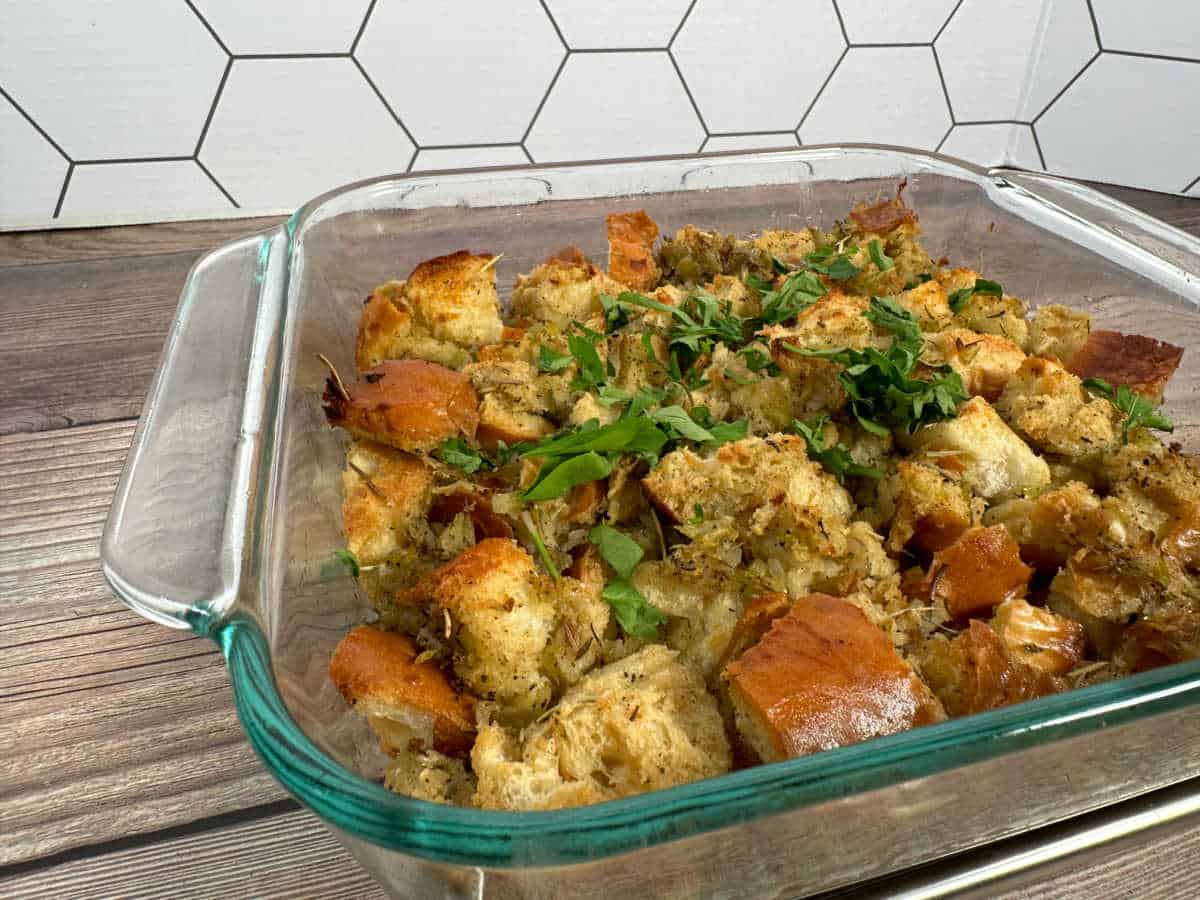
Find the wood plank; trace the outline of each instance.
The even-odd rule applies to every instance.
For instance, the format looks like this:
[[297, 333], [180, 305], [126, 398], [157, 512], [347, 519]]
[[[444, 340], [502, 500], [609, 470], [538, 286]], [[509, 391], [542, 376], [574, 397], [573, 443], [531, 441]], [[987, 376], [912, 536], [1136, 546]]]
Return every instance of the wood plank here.
[[0, 741], [0, 797], [6, 841], [0, 842], [0, 864], [19, 862], [279, 800], [286, 795], [262, 767], [241, 733], [221, 657], [212, 642], [147, 622], [121, 605], [101, 579], [97, 556], [101, 529], [134, 427], [130, 421], [0, 438]]
[[183, 251], [203, 252], [245, 235], [276, 226], [285, 221], [285, 216], [166, 223], [146, 225], [0, 233], [0, 268], [14, 266], [69, 262], [120, 257], [135, 257]]
[[156, 368], [186, 275], [200, 253], [191, 250], [145, 257], [136, 261], [113, 259], [4, 268], [0, 274], [0, 346], [0, 434], [51, 429], [137, 416]]
[[315, 816], [306, 811], [295, 811], [268, 818], [165, 839], [155, 843], [62, 862], [0, 878], [0, 894], [10, 899], [54, 897], [72, 900], [97, 900], [101, 898], [188, 897], [219, 897], [229, 900], [301, 897], [378, 899], [386, 895]]

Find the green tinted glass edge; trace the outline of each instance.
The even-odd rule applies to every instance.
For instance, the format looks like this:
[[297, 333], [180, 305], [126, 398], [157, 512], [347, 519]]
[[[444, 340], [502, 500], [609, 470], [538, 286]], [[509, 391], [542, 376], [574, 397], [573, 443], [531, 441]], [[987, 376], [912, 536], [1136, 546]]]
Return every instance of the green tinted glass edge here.
[[400, 796], [343, 768], [319, 749], [291, 718], [276, 687], [264, 634], [254, 620], [237, 612], [222, 623], [194, 623], [218, 642], [227, 660], [238, 712], [250, 742], [269, 770], [305, 805], [340, 829], [383, 847], [449, 864], [496, 867], [567, 864], [622, 853], [955, 768], [995, 756], [1164, 713], [1195, 702], [1200, 680], [1199, 660], [777, 764], [756, 767], [666, 790], [588, 807], [550, 812], [508, 813], [444, 806]]

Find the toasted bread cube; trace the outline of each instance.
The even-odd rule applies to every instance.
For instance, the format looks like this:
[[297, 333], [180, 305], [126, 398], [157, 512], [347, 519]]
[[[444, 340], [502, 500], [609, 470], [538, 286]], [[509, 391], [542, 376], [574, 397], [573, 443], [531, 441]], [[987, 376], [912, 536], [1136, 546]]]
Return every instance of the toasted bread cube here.
[[678, 661], [676, 653], [661, 645], [648, 645], [630, 656], [594, 671], [568, 691], [545, 719], [533, 724], [519, 737], [495, 724], [482, 729], [472, 752], [472, 765], [479, 781], [474, 803], [484, 809], [547, 810], [615, 799], [723, 774], [731, 767], [730, 751], [717, 705], [698, 673]]
[[894, 300], [915, 316], [922, 331], [927, 332], [937, 332], [951, 324], [953, 314], [949, 307], [947, 294], [940, 282], [930, 279], [896, 295]]
[[901, 460], [892, 475], [883, 481], [880, 492], [881, 505], [891, 511], [891, 523], [887, 544], [889, 551], [897, 554], [909, 545], [930, 553], [943, 549], [953, 543], [959, 535], [973, 524], [977, 517], [969, 488], [962, 479], [934, 465]]
[[963, 532], [953, 544], [935, 554], [927, 578], [930, 599], [941, 600], [951, 618], [960, 619], [987, 612], [1008, 598], [1024, 594], [1033, 571], [1021, 561], [1018, 544], [1002, 525], [988, 527], [976, 527]]
[[820, 466], [809, 459], [803, 438], [777, 435], [767, 438], [749, 438], [722, 446], [714, 455], [704, 458], [685, 448], [668, 453], [642, 483], [649, 500], [676, 523], [687, 523], [698, 504], [705, 510], [702, 523], [682, 525], [696, 545], [734, 566], [743, 552], [752, 558], [746, 570], [776, 589], [795, 594], [807, 593], [815, 578], [833, 576], [842, 570], [842, 558], [849, 550], [848, 527], [853, 504], [847, 491]]
[[502, 441], [509, 446], [523, 442], [534, 442], [556, 431], [556, 427], [549, 417], [554, 404], [553, 387], [533, 364], [518, 359], [474, 363], [463, 370], [470, 376], [473, 387], [481, 398], [476, 438], [485, 449], [492, 450]]
[[1193, 609], [1175, 607], [1159, 611], [1156, 615], [1142, 619], [1124, 630], [1113, 656], [1113, 661], [1121, 674], [1131, 674], [1173, 663], [1196, 659], [1200, 654], [1200, 613]]
[[798, 231], [775, 229], [764, 230], [753, 242], [754, 246], [786, 263], [793, 265], [802, 265], [805, 261], [805, 257], [816, 250], [818, 235], [815, 229], [807, 228]]
[[1006, 497], [1037, 490], [1050, 483], [1049, 467], [1004, 421], [983, 397], [975, 397], [961, 406], [955, 418], [924, 427], [911, 439], [917, 460], [930, 463], [958, 476], [977, 494], [987, 499]]
[[323, 397], [327, 419], [331, 425], [343, 428], [355, 437], [375, 441], [406, 451], [431, 451], [448, 438], [461, 437], [473, 438], [478, 424], [478, 400], [469, 378], [463, 374], [423, 360], [386, 361], [362, 375], [362, 379], [345, 387], [334, 377], [328, 379]]
[[1066, 680], [1027, 664], [1010, 653], [1002, 637], [988, 625], [978, 620], [971, 620], [968, 628], [952, 640], [938, 635], [928, 641], [922, 651], [920, 668], [925, 680], [952, 717], [980, 712], [1062, 691], [1068, 687]]
[[606, 220], [609, 248], [609, 276], [635, 291], [651, 290], [658, 283], [660, 273], [654, 259], [653, 248], [659, 233], [656, 223], [642, 210], [632, 212], [607, 215]]
[[1156, 403], [1160, 402], [1167, 383], [1181, 362], [1183, 348], [1148, 337], [1111, 331], [1097, 330], [1091, 332], [1083, 346], [1067, 362], [1068, 370], [1081, 378], [1102, 378], [1113, 386], [1126, 385], [1132, 390]]
[[961, 376], [966, 390], [974, 396], [981, 396], [994, 403], [1000, 396], [1006, 384], [1026, 358], [1020, 347], [1005, 338], [990, 334], [984, 334], [957, 327], [948, 328], [926, 335], [926, 347], [921, 361], [930, 365], [948, 365]]
[[1002, 639], [1009, 653], [1017, 660], [1051, 675], [1065, 675], [1083, 660], [1086, 647], [1086, 634], [1082, 625], [1046, 609], [1033, 606], [1022, 598], [1013, 598], [1002, 602], [990, 623]]
[[421, 458], [375, 442], [357, 440], [347, 450], [347, 467], [343, 473], [343, 526], [348, 548], [364, 567], [390, 562], [402, 567], [417, 562], [432, 535], [426, 521], [433, 499], [434, 473]]
[[860, 233], [886, 233], [898, 227], [916, 225], [917, 217], [915, 211], [905, 205], [898, 192], [897, 197], [880, 200], [873, 204], [859, 204], [849, 213], [848, 220], [854, 230]]
[[476, 787], [474, 776], [466, 770], [463, 760], [430, 750], [419, 752], [411, 751], [398, 754], [385, 769], [384, 785], [393, 792], [430, 802], [461, 806], [471, 806]]
[[500, 341], [502, 329], [493, 254], [472, 255], [465, 250], [419, 263], [405, 282], [390, 282], [377, 289], [368, 299], [361, 319], [356, 345], [356, 365], [361, 370], [370, 369], [387, 359], [420, 358], [458, 368], [470, 359], [470, 349]]
[[[955, 323], [976, 332], [995, 334], [1005, 338], [1023, 347], [1028, 341], [1029, 326], [1026, 320], [1027, 308], [1024, 302], [1017, 298], [1006, 294], [1000, 296], [972, 293], [960, 306], [955, 316]], [[948, 296], [959, 290], [973, 288], [980, 277], [979, 273], [967, 268], [944, 269], [936, 275], [936, 279], [941, 283]]]
[[406, 597], [406, 602], [428, 609], [433, 628], [444, 622], [444, 636], [450, 648], [455, 675], [477, 696], [499, 702], [517, 720], [530, 720], [550, 706], [556, 688], [541, 662], [559, 623], [555, 600], [548, 581], [537, 573], [529, 553], [510, 540], [495, 538], [482, 541], [423, 578]]
[[432, 750], [452, 756], [465, 755], [471, 748], [475, 733], [474, 702], [469, 696], [457, 694], [443, 673], [433, 662], [417, 662], [418, 651], [414, 642], [405, 635], [362, 625], [354, 628], [340, 641], [331, 658], [329, 666], [330, 677], [347, 702], [367, 718], [379, 737], [384, 751], [393, 755], [410, 749]]
[[[862, 271], [848, 282], [849, 289], [859, 294], [874, 296], [890, 296], [902, 293], [906, 286], [922, 274], [929, 273], [933, 266], [930, 258], [920, 242], [920, 228], [916, 214], [898, 198], [891, 200], [885, 200], [868, 207], [861, 206], [851, 212], [845, 225], [846, 234], [852, 238], [859, 249], [852, 260]], [[879, 270], [869, 252], [869, 244], [876, 239], [880, 240], [883, 251], [893, 262], [892, 268]]]
[[775, 619], [762, 640], [724, 668], [739, 734], [763, 762], [772, 762], [890, 734], [944, 719], [941, 706], [879, 628], [872, 624], [858, 607], [841, 599], [815, 593], [796, 602], [788, 613]]
[[1025, 349], [1030, 356], [1038, 356], [1056, 360], [1064, 364], [1068, 363], [1087, 341], [1091, 328], [1091, 318], [1088, 313], [1057, 304], [1050, 304], [1038, 308], [1031, 321]]
[[515, 316], [567, 328], [572, 321], [586, 322], [602, 313], [600, 294], [619, 295], [626, 287], [607, 274], [599, 271], [577, 248], [566, 248], [526, 274], [518, 276], [512, 299], [512, 309]]
[[754, 597], [745, 607], [735, 626], [728, 644], [718, 664], [721, 671], [731, 662], [739, 658], [749, 649], [759, 643], [769, 630], [773, 622], [784, 615], [791, 609], [792, 601], [785, 593], [771, 592]]
[[1037, 568], [1052, 571], [1065, 563], [1071, 554], [1081, 546], [1105, 542], [1116, 545], [1125, 544], [1133, 535], [1111, 504], [1105, 505], [1093, 491], [1081, 482], [1073, 481], [1060, 488], [1044, 492], [1033, 499], [1017, 498], [1001, 502], [989, 508], [984, 517], [985, 525], [1003, 525], [1020, 545], [1022, 558]]
[[1051, 360], [1032, 357], [1025, 360], [1011, 377], [996, 405], [996, 409], [1018, 434], [1039, 452], [1053, 454], [1081, 465], [1087, 465], [1113, 450], [1120, 443], [1120, 414], [1106, 399], [1089, 396], [1079, 378]]

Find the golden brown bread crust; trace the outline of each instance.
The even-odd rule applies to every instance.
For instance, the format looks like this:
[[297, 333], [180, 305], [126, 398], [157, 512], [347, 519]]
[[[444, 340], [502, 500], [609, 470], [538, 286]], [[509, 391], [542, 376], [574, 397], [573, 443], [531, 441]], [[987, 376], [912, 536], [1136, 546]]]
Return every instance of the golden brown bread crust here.
[[430, 451], [448, 438], [462, 436], [474, 438], [478, 420], [478, 399], [467, 375], [422, 360], [385, 361], [362, 375], [362, 379], [348, 386], [344, 395], [336, 378], [329, 379], [323, 396], [327, 418], [331, 425], [343, 428], [354, 436], [377, 441], [399, 449], [411, 451]]
[[1012, 656], [1028, 665], [1052, 675], [1065, 675], [1083, 660], [1086, 649], [1086, 631], [1079, 623], [1058, 615], [1047, 609], [1033, 606], [1022, 598], [1013, 598], [1001, 604], [992, 620], [992, 626], [1001, 637]]
[[609, 273], [612, 278], [634, 290], [639, 291], [652, 289], [658, 282], [660, 273], [654, 259], [653, 246], [659, 234], [658, 226], [642, 209], [632, 212], [607, 215], [606, 219], [609, 247]]
[[922, 673], [951, 716], [971, 714], [1059, 692], [1068, 686], [1065, 680], [1024, 663], [1009, 653], [1000, 635], [986, 624], [978, 620], [972, 620], [968, 629], [950, 641], [939, 638], [930, 641], [921, 664]]
[[1022, 562], [1018, 545], [1003, 524], [990, 527], [976, 527], [963, 532], [954, 543], [936, 553], [927, 578], [931, 600], [942, 600], [951, 618], [960, 619], [988, 611], [1009, 597], [1024, 594], [1033, 571]]
[[507, 519], [495, 513], [492, 507], [489, 494], [482, 490], [468, 490], [467, 489], [437, 495], [429, 508], [429, 520], [438, 523], [449, 523], [459, 514], [465, 512], [470, 516], [477, 541], [482, 541], [488, 538], [513, 538], [513, 530]]
[[1067, 365], [1068, 370], [1081, 378], [1101, 377], [1115, 387], [1122, 384], [1127, 385], [1135, 392], [1157, 403], [1161, 400], [1166, 384], [1181, 362], [1183, 348], [1145, 336], [1102, 330], [1093, 330], [1080, 350], [1073, 355]]
[[749, 718], [753, 717], [769, 736], [771, 761], [850, 744], [941, 720], [944, 716], [940, 705], [882, 632], [852, 603], [826, 595], [814, 594], [797, 601], [788, 614], [776, 619], [763, 639], [724, 669], [735, 705]]
[[421, 551], [419, 536], [432, 499], [434, 473], [424, 459], [376, 442], [362, 441], [351, 445], [347, 452], [347, 467], [343, 475], [343, 526], [348, 548], [364, 566], [374, 565], [394, 557], [396, 562], [407, 563]]
[[872, 205], [857, 207], [849, 213], [849, 219], [864, 232], [877, 233], [887, 232], [902, 224], [914, 224], [917, 220], [917, 215], [913, 210], [906, 207], [899, 196], [893, 199], [882, 200]]
[[[403, 719], [415, 716], [432, 718], [433, 749], [448, 755], [461, 756], [470, 751], [475, 735], [474, 703], [471, 697], [457, 693], [441, 670], [431, 662], [417, 662], [418, 649], [408, 636], [363, 625], [351, 630], [339, 643], [330, 660], [329, 675], [347, 702], [368, 716]], [[386, 752], [397, 753], [408, 748], [391, 745], [385, 731], [380, 736]]]
[[402, 289], [402, 283], [390, 282], [374, 290], [364, 305], [361, 315], [355, 343], [355, 367], [361, 372], [369, 369], [383, 361], [386, 355], [386, 348], [395, 336], [410, 329], [412, 316], [406, 304], [396, 302], [394, 298]]
[[739, 658], [745, 651], [759, 643], [774, 621], [788, 612], [791, 607], [791, 599], [784, 593], [772, 592], [752, 598], [746, 606], [735, 626], [728, 645], [717, 666], [718, 670], [722, 670], [731, 662]]
[[961, 533], [971, 526], [974, 519], [969, 490], [952, 476], [936, 466], [902, 460], [897, 465], [895, 473], [886, 485], [895, 507], [887, 544], [889, 550], [898, 554], [909, 544], [930, 554], [951, 545]]

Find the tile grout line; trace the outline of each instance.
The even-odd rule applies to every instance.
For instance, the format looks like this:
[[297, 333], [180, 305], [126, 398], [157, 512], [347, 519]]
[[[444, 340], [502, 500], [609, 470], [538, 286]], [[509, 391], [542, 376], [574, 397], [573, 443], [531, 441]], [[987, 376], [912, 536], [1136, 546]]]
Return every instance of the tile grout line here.
[[53, 219], [57, 219], [60, 215], [75, 167], [75, 162], [69, 162], [68, 166], [60, 192], [52, 217]]
[[236, 209], [241, 209], [240, 205], [202, 161], [196, 156], [193, 161], [232, 205]]
[[233, 57], [229, 56], [224, 70], [218, 84], [193, 152], [193, 157], [197, 159], [207, 135], [221, 97], [226, 85], [234, 63]]
[[412, 158], [409, 163], [410, 167], [420, 146], [415, 138], [372, 79], [362, 63], [356, 57], [350, 54], [349, 58], [383, 106], [399, 127], [414, 148]]
[[930, 43], [930, 48], [942, 89], [948, 112], [952, 126], [958, 124], [955, 117], [953, 106], [940, 62], [940, 58], [935, 45]]
[[568, 50], [563, 56], [544, 93], [539, 101], [529, 122], [520, 140], [520, 144], [532, 161], [534, 161], [532, 155], [527, 148], [527, 142], [534, 127], [553, 89], [557, 83], [568, 62], [572, 55], [572, 51]]
[[1030, 122], [1031, 126], [1036, 124], [1054, 105], [1082, 76], [1093, 64], [1098, 59], [1103, 55], [1104, 51], [1098, 50], [1067, 83], [1064, 87], [1057, 92], [1046, 105]]
[[699, 122], [705, 135], [706, 139], [710, 133], [707, 123], [694, 97], [678, 63], [674, 56], [672, 51], [668, 49], [666, 55], [672, 66]]
[[539, 0], [539, 4], [547, 17], [559, 40], [564, 50], [570, 52], [572, 48], [569, 46], [561, 29], [548, 6], [546, 0]]
[[793, 130], [802, 146], [803, 142], [799, 134], [800, 130], [803, 126], [828, 85], [838, 70], [842, 62], [848, 54], [850, 50], [849, 46], [844, 46], [841, 54], [833, 66], [810, 103], [803, 114], [798, 124]]
[[224, 53], [228, 56], [233, 56], [228, 47], [212, 25], [207, 20], [201, 13], [194, 4], [192, 0], [184, 0], [185, 3]]
[[9, 102], [17, 111], [62, 157], [69, 164], [73, 162], [70, 156], [63, 149], [32, 117], [4, 88], [0, 85], [0, 96]]
[[832, 5], [835, 12], [842, 35], [844, 41], [847, 46], [851, 46], [851, 41], [848, 35], [843, 16], [840, 10], [837, 0], [831, 0]]
[[698, 0], [691, 0], [680, 21], [672, 33], [667, 43], [667, 49], [670, 50], [673, 46], [675, 41], [678, 37], [684, 26], [687, 23]]
[[349, 49], [349, 53], [352, 57], [356, 52], [376, 6], [377, 0], [370, 0], [370, 2]]

